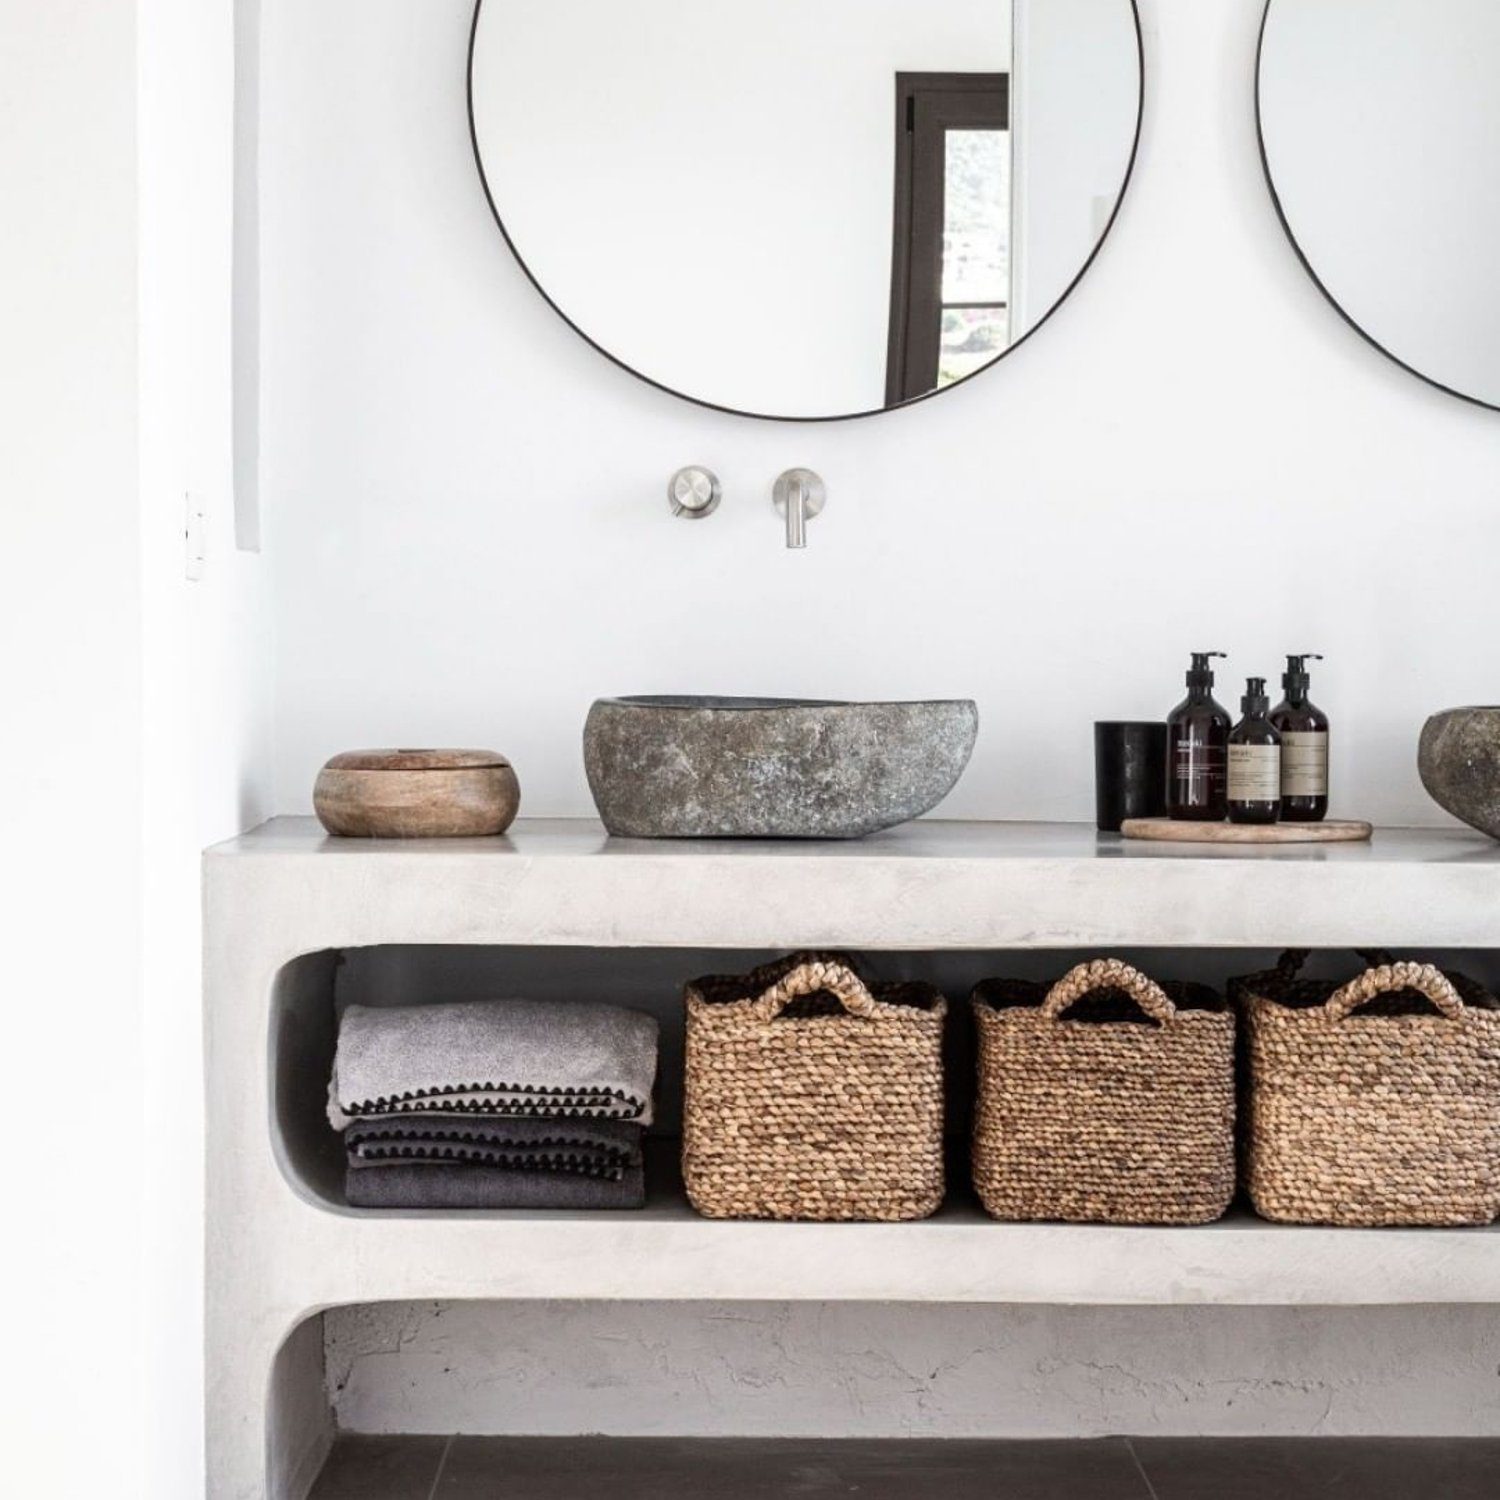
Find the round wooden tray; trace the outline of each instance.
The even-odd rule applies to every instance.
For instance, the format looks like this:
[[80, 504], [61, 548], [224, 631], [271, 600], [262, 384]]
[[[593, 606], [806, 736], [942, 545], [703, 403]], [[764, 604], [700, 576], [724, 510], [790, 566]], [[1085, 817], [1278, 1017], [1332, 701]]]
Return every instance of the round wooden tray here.
[[1372, 824], [1361, 821], [1326, 821], [1319, 823], [1283, 823], [1264, 825], [1178, 821], [1165, 818], [1126, 819], [1120, 832], [1128, 839], [1183, 843], [1284, 845], [1294, 844], [1356, 842], [1369, 841], [1373, 833]]

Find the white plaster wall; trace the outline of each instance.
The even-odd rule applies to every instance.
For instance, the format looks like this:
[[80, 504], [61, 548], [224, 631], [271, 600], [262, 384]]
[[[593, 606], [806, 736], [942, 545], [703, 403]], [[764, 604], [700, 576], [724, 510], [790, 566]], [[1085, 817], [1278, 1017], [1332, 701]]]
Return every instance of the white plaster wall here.
[[[1229, 701], [1249, 672], [1277, 675], [1283, 651], [1325, 651], [1314, 694], [1334, 714], [1335, 809], [1393, 823], [1442, 822], [1414, 772], [1416, 733], [1429, 710], [1495, 696], [1491, 642], [1500, 620], [1491, 562], [1499, 529], [1500, 420], [1415, 384], [1350, 333], [1304, 275], [1277, 224], [1261, 175], [1252, 110], [1258, 7], [1243, 0], [1145, 1], [1148, 103], [1141, 163], [1115, 236], [1075, 296], [1036, 339], [981, 380], [909, 411], [858, 423], [793, 428], [706, 413], [647, 388], [601, 360], [545, 308], [494, 229], [470, 159], [463, 82], [469, 0], [267, 0], [262, 172], [264, 248], [264, 499], [276, 570], [277, 810], [306, 811], [316, 767], [334, 750], [369, 743], [493, 743], [516, 760], [529, 813], [590, 812], [577, 738], [591, 697], [625, 690], [977, 696], [984, 724], [973, 767], [943, 809], [949, 816], [1087, 819], [1092, 813], [1091, 719], [1164, 714], [1179, 697], [1189, 648], [1233, 651], [1221, 683]], [[798, 462], [825, 473], [832, 496], [804, 554], [785, 552], [768, 495], [775, 474]], [[662, 498], [667, 475], [689, 461], [712, 464], [726, 481], [724, 508], [703, 526], [673, 521]]]
[[738, 410], [812, 416], [883, 407], [890, 311], [896, 72], [1007, 72], [1011, 56], [1010, 0], [803, 0], [655, 0], [646, 8], [609, 0], [565, 0], [542, 8], [517, 0], [486, 0], [476, 38], [476, 127], [490, 185], [512, 238], [551, 297], [605, 348], [664, 384]]
[[[234, 551], [229, 451], [232, 0], [78, 0], [48, 5], [0, 0], [0, 489], [0, 655], [7, 691], [0, 769], [7, 791], [7, 1102], [19, 1118], [48, 1120], [49, 1150], [20, 1153], [9, 1165], [4, 1265], [13, 1286], [5, 1491], [59, 1499], [144, 1496], [173, 1500], [202, 1495], [202, 1105], [198, 850], [265, 815], [271, 661], [260, 569]], [[202, 495], [210, 525], [208, 575], [196, 585], [184, 579], [185, 493]]]
[[325, 1315], [326, 1365], [339, 1423], [353, 1431], [709, 1436], [1040, 1437], [1117, 1434], [1447, 1435], [1500, 1433], [1500, 1310], [1404, 1308], [1330, 1312], [1270, 1309], [1094, 1309], [860, 1305], [420, 1304], [338, 1309]]
[[1276, 0], [1267, 26], [1261, 92], [1268, 155], [1289, 221], [1316, 271], [1349, 314], [1395, 355], [1446, 385], [1500, 404], [1500, 296], [1496, 292], [1494, 247], [1500, 238], [1500, 196], [1494, 189], [1500, 162], [1500, 93], [1494, 86], [1500, 62], [1500, 11], [1491, 0], [1359, 0], [1356, 27], [1348, 0]]
[[[134, 7], [101, 0], [46, 6], [6, 0], [0, 3], [0, 666], [5, 685], [0, 777], [6, 791], [5, 1040], [6, 1104], [13, 1120], [47, 1120], [48, 1149], [15, 1151], [7, 1165], [3, 1262], [8, 1283], [5, 1488], [9, 1493], [59, 1498], [141, 1495], [143, 1396], [141, 1271], [141, 915], [133, 898], [141, 866], [142, 699], [137, 467], [136, 29]], [[109, 1396], [88, 1402], [88, 1440], [80, 1443], [80, 1353], [87, 1348], [87, 1386]], [[91, 1172], [82, 1166], [99, 1150], [101, 1130], [128, 1170]]]

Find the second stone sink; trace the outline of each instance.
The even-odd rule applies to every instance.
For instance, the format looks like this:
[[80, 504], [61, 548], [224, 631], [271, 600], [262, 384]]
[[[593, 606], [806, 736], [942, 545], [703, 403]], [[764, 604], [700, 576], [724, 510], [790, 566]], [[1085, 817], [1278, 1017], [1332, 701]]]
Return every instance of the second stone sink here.
[[1500, 839], [1500, 707], [1474, 707], [1451, 709], [1429, 718], [1422, 732], [1419, 750], [1419, 772], [1426, 790], [1442, 808], [1490, 837]]
[[893, 826], [928, 812], [950, 792], [967, 765], [977, 737], [978, 711], [972, 700], [876, 703], [707, 697], [631, 697], [598, 700], [590, 711], [584, 733], [585, 765], [594, 800], [610, 834], [633, 837], [854, 838]]

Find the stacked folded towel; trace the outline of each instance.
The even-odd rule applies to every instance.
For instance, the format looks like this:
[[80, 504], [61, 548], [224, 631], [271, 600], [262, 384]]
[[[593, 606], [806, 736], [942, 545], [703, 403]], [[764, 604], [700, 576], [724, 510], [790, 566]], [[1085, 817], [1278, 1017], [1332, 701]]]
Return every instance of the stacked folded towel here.
[[329, 1101], [329, 1121], [345, 1135], [347, 1200], [358, 1208], [637, 1208], [644, 1205], [642, 1131], [650, 1122], [657, 1056], [657, 1022], [647, 1015], [606, 1005], [513, 1000], [395, 1008], [348, 1007], [341, 1020]]

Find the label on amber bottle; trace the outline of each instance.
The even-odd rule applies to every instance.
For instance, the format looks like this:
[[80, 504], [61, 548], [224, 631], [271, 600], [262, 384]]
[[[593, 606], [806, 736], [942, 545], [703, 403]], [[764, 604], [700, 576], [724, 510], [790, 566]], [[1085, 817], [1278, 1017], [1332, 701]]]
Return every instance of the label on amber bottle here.
[[1281, 794], [1286, 797], [1324, 797], [1328, 792], [1329, 735], [1323, 731], [1285, 731], [1282, 738]]
[[1173, 756], [1171, 769], [1180, 801], [1196, 806], [1224, 793], [1226, 770], [1223, 746], [1185, 736], [1172, 746]]
[[1251, 745], [1231, 744], [1228, 753], [1228, 793], [1230, 802], [1277, 802], [1282, 794], [1281, 748], [1275, 745]]

